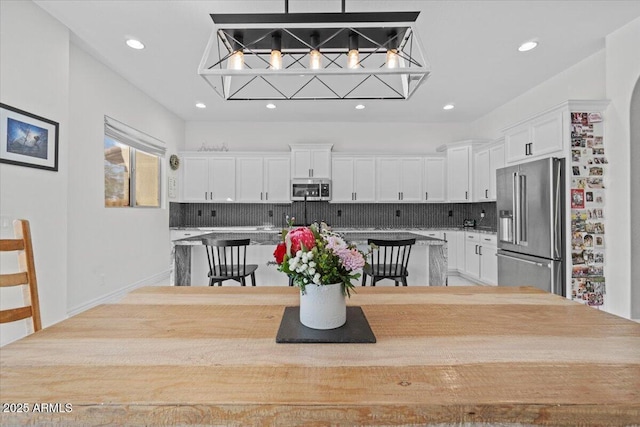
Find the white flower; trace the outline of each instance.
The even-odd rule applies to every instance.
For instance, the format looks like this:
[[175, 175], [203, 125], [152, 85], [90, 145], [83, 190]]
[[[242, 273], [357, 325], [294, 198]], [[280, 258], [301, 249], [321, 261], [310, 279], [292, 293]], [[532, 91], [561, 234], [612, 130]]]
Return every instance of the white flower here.
[[321, 283], [320, 280], [320, 274], [318, 273], [316, 273], [313, 278], [313, 282], [316, 284], [320, 284]]
[[314, 275], [316, 272], [315, 268], [311, 267], [308, 269], [308, 273], [311, 275]]
[[301, 258], [303, 254], [302, 250], [298, 250], [296, 253], [296, 258]]
[[309, 261], [309, 267], [313, 268], [316, 267], [317, 264], [315, 262], [311, 261], [310, 263]]
[[307, 257], [309, 260], [313, 259], [313, 252], [309, 251], [308, 253], [307, 251]]

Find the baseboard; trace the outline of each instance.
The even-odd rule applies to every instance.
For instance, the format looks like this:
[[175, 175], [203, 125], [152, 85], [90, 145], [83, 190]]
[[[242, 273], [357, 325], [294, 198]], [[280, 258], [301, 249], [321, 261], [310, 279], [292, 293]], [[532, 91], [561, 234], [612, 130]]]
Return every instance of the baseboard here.
[[86, 302], [68, 310], [68, 316], [71, 317], [98, 305], [117, 302], [128, 293], [137, 288], [147, 286], [169, 285], [171, 273], [171, 270], [167, 270], [129, 285], [122, 288]]

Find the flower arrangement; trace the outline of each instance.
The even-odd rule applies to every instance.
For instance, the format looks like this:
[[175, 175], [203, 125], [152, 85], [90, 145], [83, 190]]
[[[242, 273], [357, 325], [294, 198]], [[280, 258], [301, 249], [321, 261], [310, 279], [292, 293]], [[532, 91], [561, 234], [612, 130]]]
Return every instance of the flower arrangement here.
[[349, 296], [354, 287], [352, 280], [358, 279], [362, 274], [355, 272], [365, 266], [365, 255], [352, 244], [346, 242], [339, 233], [334, 232], [324, 223], [315, 223], [308, 227], [291, 228], [294, 218], [287, 217], [289, 228], [282, 231], [282, 241], [276, 247], [274, 253], [275, 262], [279, 271], [286, 273], [292, 280], [294, 285], [298, 286], [303, 294], [305, 293], [305, 286], [309, 284], [322, 285], [341, 283], [343, 294]]

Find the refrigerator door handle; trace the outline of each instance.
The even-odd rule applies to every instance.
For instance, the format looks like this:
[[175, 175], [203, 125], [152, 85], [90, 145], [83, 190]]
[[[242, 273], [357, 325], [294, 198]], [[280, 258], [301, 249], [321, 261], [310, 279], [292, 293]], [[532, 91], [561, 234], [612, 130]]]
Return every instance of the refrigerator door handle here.
[[515, 172], [513, 175], [512, 199], [513, 209], [514, 214], [513, 217], [513, 230], [514, 242], [517, 246], [520, 241], [520, 204], [519, 181], [519, 173]]
[[528, 205], [527, 198], [527, 186], [526, 175], [518, 175], [519, 183], [519, 204], [518, 221], [519, 231], [517, 244], [527, 243], [527, 231], [528, 227], [527, 214], [527, 209]]
[[496, 256], [516, 260], [525, 263], [538, 266], [539, 267], [544, 267], [551, 268], [551, 264], [549, 263], [546, 264], [527, 260], [499, 253], [497, 253]]

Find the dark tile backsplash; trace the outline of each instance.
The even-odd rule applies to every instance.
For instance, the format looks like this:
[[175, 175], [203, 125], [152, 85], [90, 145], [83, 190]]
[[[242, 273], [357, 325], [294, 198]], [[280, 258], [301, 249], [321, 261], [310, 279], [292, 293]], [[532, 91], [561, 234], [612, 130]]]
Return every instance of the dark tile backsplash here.
[[[478, 227], [496, 231], [497, 225], [496, 202], [468, 203], [415, 204], [372, 203], [354, 204], [345, 204], [322, 202], [306, 202], [306, 223], [323, 220], [333, 227], [438, 228], [443, 227], [461, 227], [464, 219], [475, 219]], [[285, 215], [294, 216], [297, 224], [303, 224], [305, 215], [305, 202], [293, 202], [289, 204], [248, 204], [176, 203], [170, 203], [170, 227], [258, 226], [268, 226], [281, 227], [285, 225]], [[481, 218], [481, 211], [485, 211], [485, 217]]]

